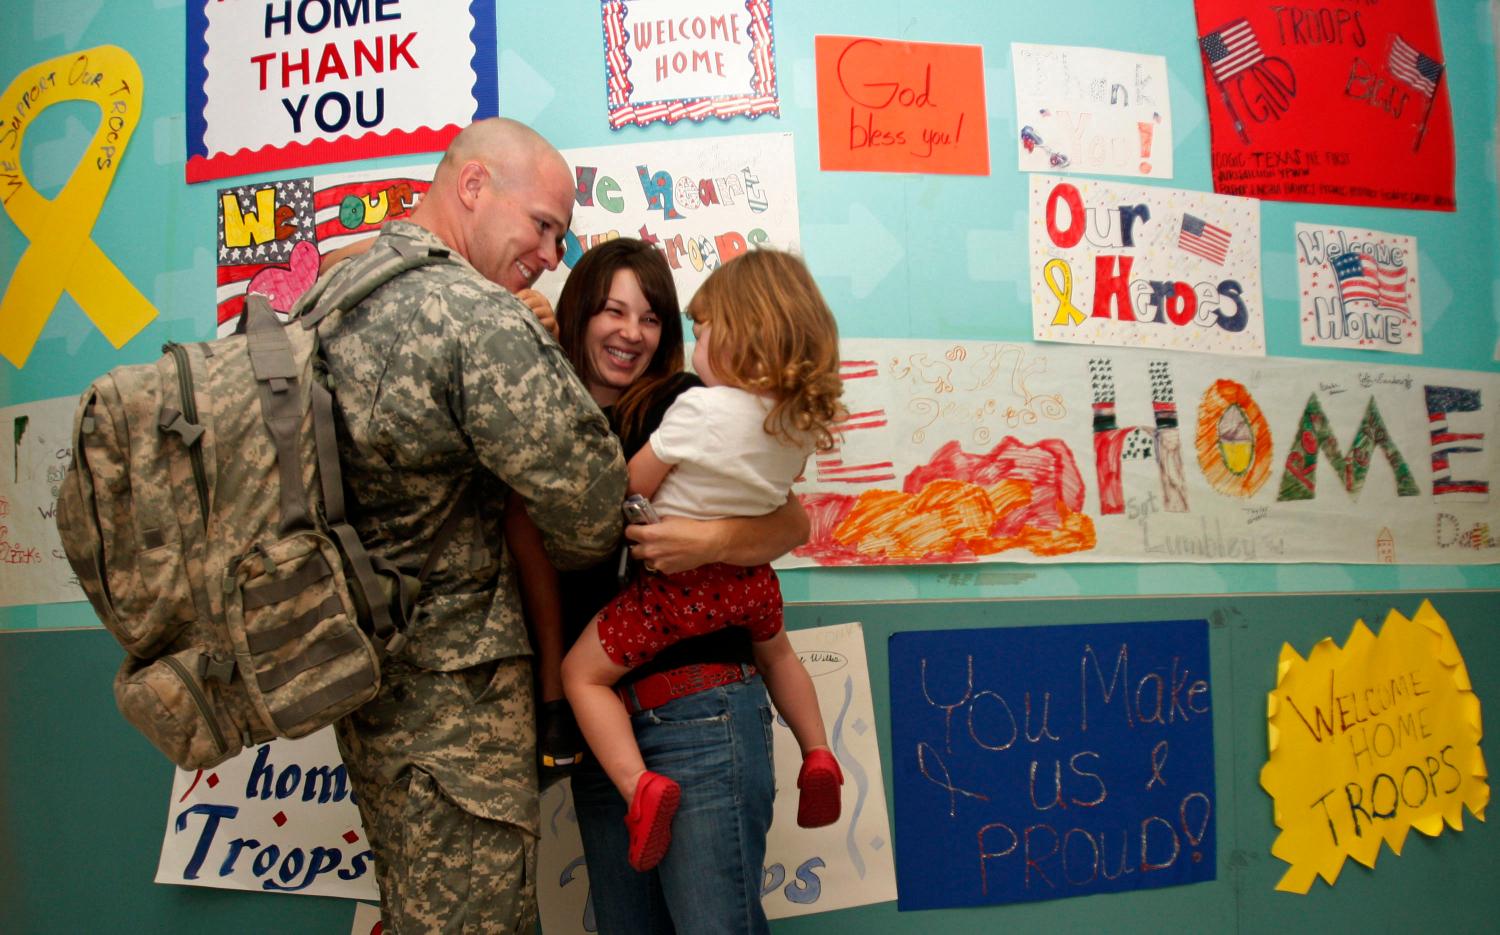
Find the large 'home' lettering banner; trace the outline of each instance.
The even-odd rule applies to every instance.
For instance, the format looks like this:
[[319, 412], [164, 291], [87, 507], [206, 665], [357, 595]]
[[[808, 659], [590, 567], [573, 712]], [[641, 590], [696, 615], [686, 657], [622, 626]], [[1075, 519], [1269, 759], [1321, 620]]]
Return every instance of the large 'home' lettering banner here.
[[439, 151], [469, 122], [498, 114], [494, 0], [239, 0], [230, 3], [192, 0], [187, 5], [187, 182], [197, 182], [222, 177], [370, 157]]
[[1500, 375], [1393, 365], [1181, 354], [1155, 350], [989, 342], [851, 339], [841, 344], [847, 418], [834, 451], [814, 455], [797, 490], [812, 519], [812, 538], [784, 564], [900, 564], [993, 561], [1479, 563], [1500, 560], [1500, 512], [1488, 493], [1500, 470], [1495, 448]]

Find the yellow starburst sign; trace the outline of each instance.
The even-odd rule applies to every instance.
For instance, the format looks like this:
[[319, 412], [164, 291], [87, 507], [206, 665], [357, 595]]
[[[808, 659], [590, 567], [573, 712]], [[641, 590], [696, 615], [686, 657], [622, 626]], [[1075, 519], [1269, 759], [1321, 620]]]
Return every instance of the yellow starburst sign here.
[[1288, 644], [1281, 649], [1276, 689], [1268, 695], [1269, 759], [1260, 772], [1260, 784], [1273, 798], [1278, 835], [1271, 853], [1291, 865], [1275, 888], [1305, 894], [1317, 875], [1333, 885], [1347, 856], [1373, 868], [1384, 840], [1398, 856], [1412, 827], [1432, 837], [1440, 834], [1445, 823], [1461, 831], [1463, 807], [1482, 820], [1490, 796], [1481, 744], [1481, 711], [1456, 642], [1441, 615], [1425, 600], [1412, 620], [1392, 609], [1376, 637], [1359, 619], [1342, 649], [1330, 639], [1320, 641], [1305, 660]]

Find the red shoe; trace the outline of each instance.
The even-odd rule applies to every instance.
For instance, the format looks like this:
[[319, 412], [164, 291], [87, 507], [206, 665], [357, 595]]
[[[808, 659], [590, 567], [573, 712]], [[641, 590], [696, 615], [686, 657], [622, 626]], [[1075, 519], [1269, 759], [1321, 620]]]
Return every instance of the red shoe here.
[[656, 866], [669, 848], [671, 840], [671, 824], [681, 798], [680, 785], [666, 776], [649, 771], [643, 773], [638, 781], [635, 794], [625, 820], [629, 838], [628, 861], [637, 871], [646, 871]]
[[799, 799], [797, 821], [799, 826], [809, 828], [821, 827], [837, 822], [841, 812], [841, 797], [840, 788], [843, 782], [842, 772], [835, 757], [827, 749], [816, 749], [806, 755], [796, 784], [801, 791]]

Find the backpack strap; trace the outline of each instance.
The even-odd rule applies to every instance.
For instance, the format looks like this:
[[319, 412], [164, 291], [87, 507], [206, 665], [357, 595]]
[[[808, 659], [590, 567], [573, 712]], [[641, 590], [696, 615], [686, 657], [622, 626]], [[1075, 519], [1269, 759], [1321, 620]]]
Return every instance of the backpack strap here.
[[406, 237], [393, 234], [386, 234], [371, 247], [370, 253], [378, 255], [378, 259], [357, 258], [344, 265], [345, 276], [325, 276], [299, 304], [301, 311], [295, 314], [305, 329], [314, 329], [322, 319], [334, 310], [351, 310], [382, 285], [410, 270], [433, 264], [455, 262], [447, 248], [426, 246]]
[[[375, 641], [387, 655], [399, 652], [406, 640], [403, 629], [424, 574], [415, 585], [391, 563], [370, 554], [349, 521], [338, 453], [333, 392], [316, 379], [311, 388], [313, 426], [326, 524], [339, 543], [357, 585], [353, 593], [364, 601], [360, 611], [370, 620]], [[295, 315], [305, 329], [314, 329], [332, 311], [353, 309], [379, 287], [414, 268], [453, 261], [448, 249], [421, 245], [406, 237], [386, 235], [371, 248], [376, 257], [355, 259], [342, 275], [324, 276], [300, 302]], [[459, 505], [468, 501], [466, 496], [456, 504], [434, 538], [432, 555], [441, 550], [456, 530]], [[394, 616], [382, 577], [391, 581], [395, 587], [400, 620]]]
[[298, 442], [301, 418], [296, 387], [298, 368], [287, 334], [265, 296], [248, 294], [243, 315], [248, 352], [260, 396], [263, 418], [276, 449], [276, 457], [280, 479], [280, 535], [314, 527], [307, 510], [307, 496], [302, 480]]

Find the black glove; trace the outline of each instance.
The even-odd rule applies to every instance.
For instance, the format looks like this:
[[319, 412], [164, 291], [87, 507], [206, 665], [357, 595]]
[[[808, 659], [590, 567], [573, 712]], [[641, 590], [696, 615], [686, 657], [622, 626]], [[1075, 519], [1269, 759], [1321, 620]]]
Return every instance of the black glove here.
[[569, 767], [581, 762], [584, 754], [584, 743], [570, 707], [565, 699], [541, 702], [538, 709], [538, 754], [543, 771]]

